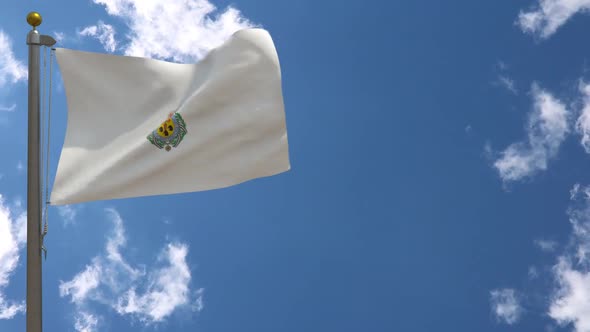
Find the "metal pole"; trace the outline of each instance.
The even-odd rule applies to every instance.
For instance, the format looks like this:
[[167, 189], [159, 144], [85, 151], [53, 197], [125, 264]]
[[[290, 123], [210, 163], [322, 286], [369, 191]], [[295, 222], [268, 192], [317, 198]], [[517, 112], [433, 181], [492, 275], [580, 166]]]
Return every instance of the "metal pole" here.
[[43, 21], [38, 13], [31, 12], [27, 17], [27, 22], [34, 28], [27, 34], [27, 42], [29, 46], [28, 67], [28, 148], [27, 171], [27, 266], [26, 288], [26, 332], [42, 332], [42, 296], [41, 241], [41, 190], [40, 185], [41, 181], [40, 152], [40, 100], [39, 96], [40, 74], [40, 47], [44, 45], [49, 46], [56, 44], [52, 37], [40, 35], [36, 28]]

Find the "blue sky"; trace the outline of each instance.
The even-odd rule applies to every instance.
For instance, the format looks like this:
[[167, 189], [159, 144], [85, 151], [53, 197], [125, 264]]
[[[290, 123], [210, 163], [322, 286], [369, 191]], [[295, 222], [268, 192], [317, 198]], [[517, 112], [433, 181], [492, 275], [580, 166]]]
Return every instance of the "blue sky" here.
[[[590, 1], [570, 0], [483, 1], [270, 1], [166, 1], [166, 10], [140, 0], [27, 1], [1, 5], [0, 17], [0, 126], [2, 130], [0, 168], [0, 331], [24, 331], [25, 266], [26, 130], [26, 13], [36, 9], [45, 17], [39, 31], [57, 37], [60, 47], [115, 54], [130, 54], [181, 62], [195, 62], [240, 27], [262, 26], [272, 34], [280, 58], [292, 170], [286, 173], [224, 189], [197, 193], [96, 202], [49, 209], [48, 259], [44, 264], [44, 326], [47, 331], [404, 331], [590, 331], [590, 105], [589, 55]], [[55, 68], [50, 183], [64, 137], [67, 108], [59, 68]], [[178, 21], [191, 28], [191, 34], [178, 34]], [[130, 296], [137, 300], [134, 306], [121, 305]]]

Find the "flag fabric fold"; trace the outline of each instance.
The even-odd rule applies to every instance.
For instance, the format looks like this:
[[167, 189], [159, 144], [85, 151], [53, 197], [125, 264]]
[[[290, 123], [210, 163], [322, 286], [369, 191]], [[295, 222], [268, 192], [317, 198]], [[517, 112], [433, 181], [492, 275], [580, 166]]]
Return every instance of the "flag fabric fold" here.
[[56, 49], [56, 55], [64, 83], [68, 108], [67, 130], [50, 199], [52, 206], [90, 201], [199, 191], [227, 187], [257, 178], [278, 174], [290, 169], [279, 60], [271, 36], [263, 29], [245, 29], [237, 32], [226, 42], [195, 64], [179, 64], [143, 58], [92, 53], [63, 49]]

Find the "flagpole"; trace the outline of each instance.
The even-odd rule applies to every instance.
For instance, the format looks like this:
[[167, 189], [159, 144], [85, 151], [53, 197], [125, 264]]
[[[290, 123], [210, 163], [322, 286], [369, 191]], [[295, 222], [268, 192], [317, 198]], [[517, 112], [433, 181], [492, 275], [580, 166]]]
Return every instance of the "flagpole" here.
[[27, 22], [34, 28], [27, 34], [27, 45], [29, 45], [28, 68], [28, 143], [27, 176], [27, 265], [26, 288], [26, 332], [42, 332], [42, 297], [41, 252], [41, 188], [40, 145], [40, 65], [40, 46], [51, 46], [55, 44], [55, 40], [49, 36], [40, 35], [36, 28], [42, 21], [41, 14], [34, 12], [27, 14]]

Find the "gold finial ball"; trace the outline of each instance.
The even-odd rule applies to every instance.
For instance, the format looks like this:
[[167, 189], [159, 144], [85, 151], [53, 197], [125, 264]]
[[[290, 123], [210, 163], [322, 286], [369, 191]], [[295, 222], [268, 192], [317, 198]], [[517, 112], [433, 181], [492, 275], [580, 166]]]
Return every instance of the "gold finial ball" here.
[[41, 15], [37, 12], [30, 12], [27, 16], [27, 20], [28, 24], [34, 27], [40, 26], [39, 25], [42, 23], [42, 19]]

